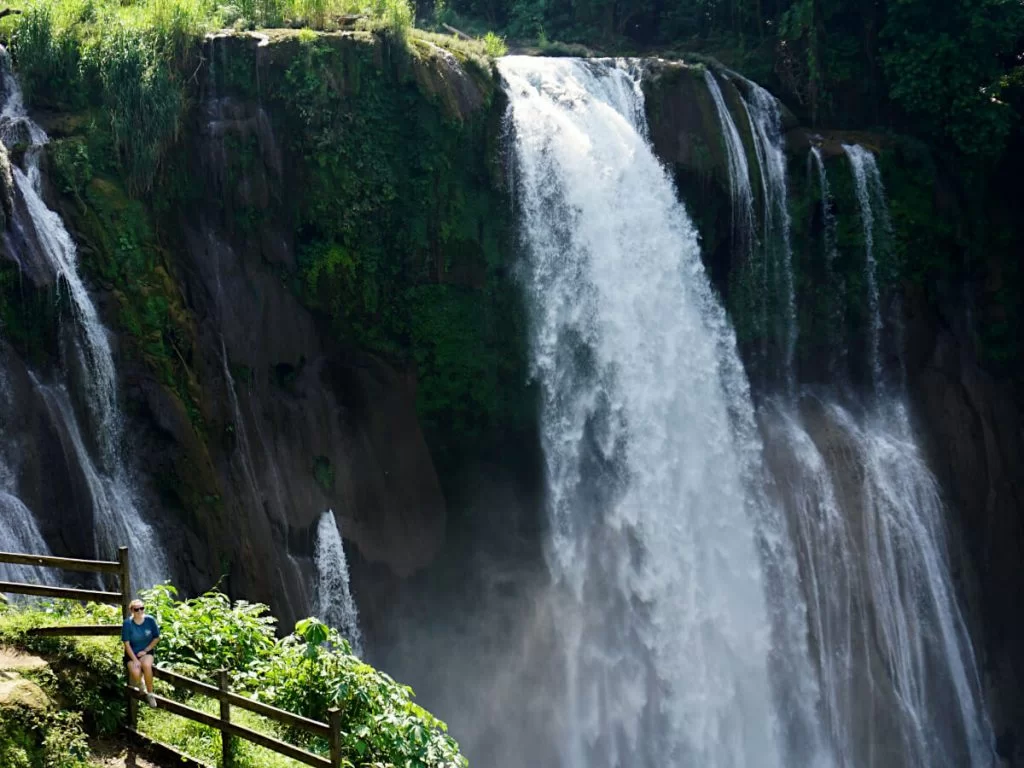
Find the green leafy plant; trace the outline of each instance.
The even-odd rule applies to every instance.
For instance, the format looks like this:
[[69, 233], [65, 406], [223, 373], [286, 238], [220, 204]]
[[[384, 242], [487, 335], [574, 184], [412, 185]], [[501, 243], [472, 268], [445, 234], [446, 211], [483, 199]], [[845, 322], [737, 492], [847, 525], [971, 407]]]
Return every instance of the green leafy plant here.
[[508, 48], [503, 37], [500, 36], [489, 30], [483, 39], [484, 46], [488, 56], [495, 58], [503, 56], [508, 53]]
[[245, 687], [258, 681], [260, 667], [275, 647], [275, 618], [269, 615], [267, 605], [242, 601], [232, 601], [223, 593], [212, 591], [191, 599], [178, 601], [176, 589], [167, 583], [143, 592], [150, 614], [154, 616], [161, 628], [162, 637], [159, 653], [161, 662], [210, 674], [221, 669], [230, 669], [236, 686]]

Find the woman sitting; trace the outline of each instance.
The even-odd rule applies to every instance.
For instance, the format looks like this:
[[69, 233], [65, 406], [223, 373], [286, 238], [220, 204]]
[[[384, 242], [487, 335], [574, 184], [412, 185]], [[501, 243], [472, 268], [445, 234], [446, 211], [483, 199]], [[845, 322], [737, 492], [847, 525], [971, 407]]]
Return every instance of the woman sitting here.
[[[133, 687], [138, 687], [140, 691], [145, 690], [147, 703], [152, 707], [156, 707], [153, 683], [153, 658], [152, 651], [159, 641], [160, 631], [155, 619], [145, 614], [145, 607], [141, 600], [135, 599], [130, 605], [131, 616], [124, 620], [121, 636], [125, 650], [124, 660], [128, 667], [130, 683]], [[146, 689], [141, 688], [140, 679], [144, 675]]]

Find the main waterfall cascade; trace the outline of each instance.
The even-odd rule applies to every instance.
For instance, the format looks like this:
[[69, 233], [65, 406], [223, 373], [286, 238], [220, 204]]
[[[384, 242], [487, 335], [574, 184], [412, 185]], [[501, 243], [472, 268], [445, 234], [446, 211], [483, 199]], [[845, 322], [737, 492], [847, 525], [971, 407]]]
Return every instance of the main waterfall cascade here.
[[816, 686], [809, 663], [791, 656], [807, 648], [781, 644], [795, 618], [804, 622], [803, 605], [777, 599], [787, 588], [765, 589], [795, 574], [795, 563], [787, 563], [780, 514], [763, 498], [760, 453], [748, 388], [735, 348], [735, 339], [702, 267], [695, 231], [669, 179], [645, 138], [642, 96], [635, 78], [610, 63], [510, 57], [498, 64], [507, 83], [517, 159], [518, 203], [527, 255], [523, 278], [532, 316], [533, 371], [543, 390], [542, 437], [547, 467], [550, 525], [548, 552], [563, 661], [560, 765], [572, 767], [696, 765], [719, 766], [824, 765], [811, 715]]
[[[41, 198], [40, 154], [49, 137], [26, 114], [19, 85], [10, 68], [9, 56], [4, 49], [0, 63], [4, 104], [0, 117], [0, 136], [8, 147], [25, 144], [23, 167], [12, 166], [14, 187], [22, 205], [15, 206], [12, 224], [15, 236], [8, 241], [16, 259], [30, 258], [28, 253], [18, 253], [33, 243], [34, 256], [45, 264], [69, 300], [73, 324], [62, 331], [63, 369], [72, 373], [68, 380], [45, 385], [33, 376], [33, 380], [65, 445], [65, 454], [75, 460], [85, 477], [91, 498], [95, 535], [95, 555], [109, 560], [119, 546], [128, 544], [133, 548], [133, 584], [151, 585], [167, 577], [164, 556], [152, 528], [140, 514], [130, 471], [122, 456], [124, 438], [121, 414], [117, 401], [116, 372], [107, 334], [79, 273], [75, 246], [58, 214], [48, 208]], [[87, 427], [82, 429], [67, 388], [76, 387], [85, 403]], [[41, 540], [20, 541], [22, 547], [40, 546]]]
[[[647, 141], [637, 79], [616, 63], [508, 58], [499, 63], [509, 96], [517, 202], [525, 254], [522, 275], [532, 322], [532, 363], [542, 394], [542, 439], [548, 484], [550, 594], [543, 595], [556, 628], [560, 678], [547, 681], [559, 741], [551, 764], [570, 768], [636, 766], [981, 766], [991, 764], [991, 737], [971, 646], [951, 579], [939, 490], [916, 445], [902, 389], [887, 386], [872, 355], [873, 394], [860, 403], [840, 381], [834, 391], [801, 392], [795, 385], [796, 297], [779, 107], [768, 93], [748, 82], [742, 90], [754, 146], [746, 152], [714, 74], [705, 78], [720, 118], [731, 183], [736, 249], [758, 259], [776, 347], [778, 397], [766, 396], [755, 411], [727, 320], [705, 277], [692, 224]], [[864, 264], [876, 293], [866, 297], [880, 334], [882, 325], [875, 261], [885, 227], [884, 194], [870, 154], [847, 150], [866, 178], [860, 216], [873, 227]], [[754, 161], [759, 164], [764, 206], [759, 216], [750, 189]], [[832, 260], [837, 245], [826, 220], [824, 258]], [[742, 243], [747, 221], [762, 222], [761, 233]], [[820, 182], [828, 195], [826, 164], [817, 156]]]

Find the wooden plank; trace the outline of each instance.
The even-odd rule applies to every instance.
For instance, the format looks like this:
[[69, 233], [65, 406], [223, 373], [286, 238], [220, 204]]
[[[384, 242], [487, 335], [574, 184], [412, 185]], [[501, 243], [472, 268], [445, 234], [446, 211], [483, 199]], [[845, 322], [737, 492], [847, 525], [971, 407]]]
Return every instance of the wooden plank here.
[[121, 625], [60, 625], [34, 628], [27, 631], [27, 635], [47, 637], [62, 636], [68, 635], [73, 636], [119, 636], [122, 630]]
[[120, 570], [120, 562], [75, 559], [58, 557], [6, 552], [0, 552], [0, 562], [31, 566], [50, 567], [72, 571], [118, 574]]
[[330, 738], [330, 728], [326, 723], [306, 718], [235, 693], [223, 693], [216, 687], [178, 674], [159, 667], [154, 667], [155, 676], [183, 689], [229, 703], [229, 704], [265, 717], [287, 726], [303, 730], [326, 739]]
[[112, 592], [93, 590], [64, 588], [9, 582], [0, 582], [0, 592], [59, 598], [75, 600], [90, 601], [120, 605], [122, 598], [122, 594], [118, 592]]
[[[219, 718], [157, 695], [156, 699], [158, 707], [190, 720], [238, 737], [315, 768], [331, 768], [331, 761], [295, 746], [242, 726], [232, 723], [223, 723]], [[137, 691], [135, 695], [142, 696]]]

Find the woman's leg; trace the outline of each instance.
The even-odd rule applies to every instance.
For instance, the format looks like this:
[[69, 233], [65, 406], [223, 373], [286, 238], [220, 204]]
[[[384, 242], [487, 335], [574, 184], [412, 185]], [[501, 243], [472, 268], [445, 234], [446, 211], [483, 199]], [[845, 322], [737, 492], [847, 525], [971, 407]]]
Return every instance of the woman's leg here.
[[139, 687], [140, 677], [142, 673], [142, 668], [139, 662], [129, 660], [127, 663], [130, 685], [134, 687]]
[[141, 661], [142, 669], [145, 678], [146, 688], [149, 693], [153, 693], [154, 688], [153, 683], [153, 656], [146, 654], [148, 655], [142, 657]]

